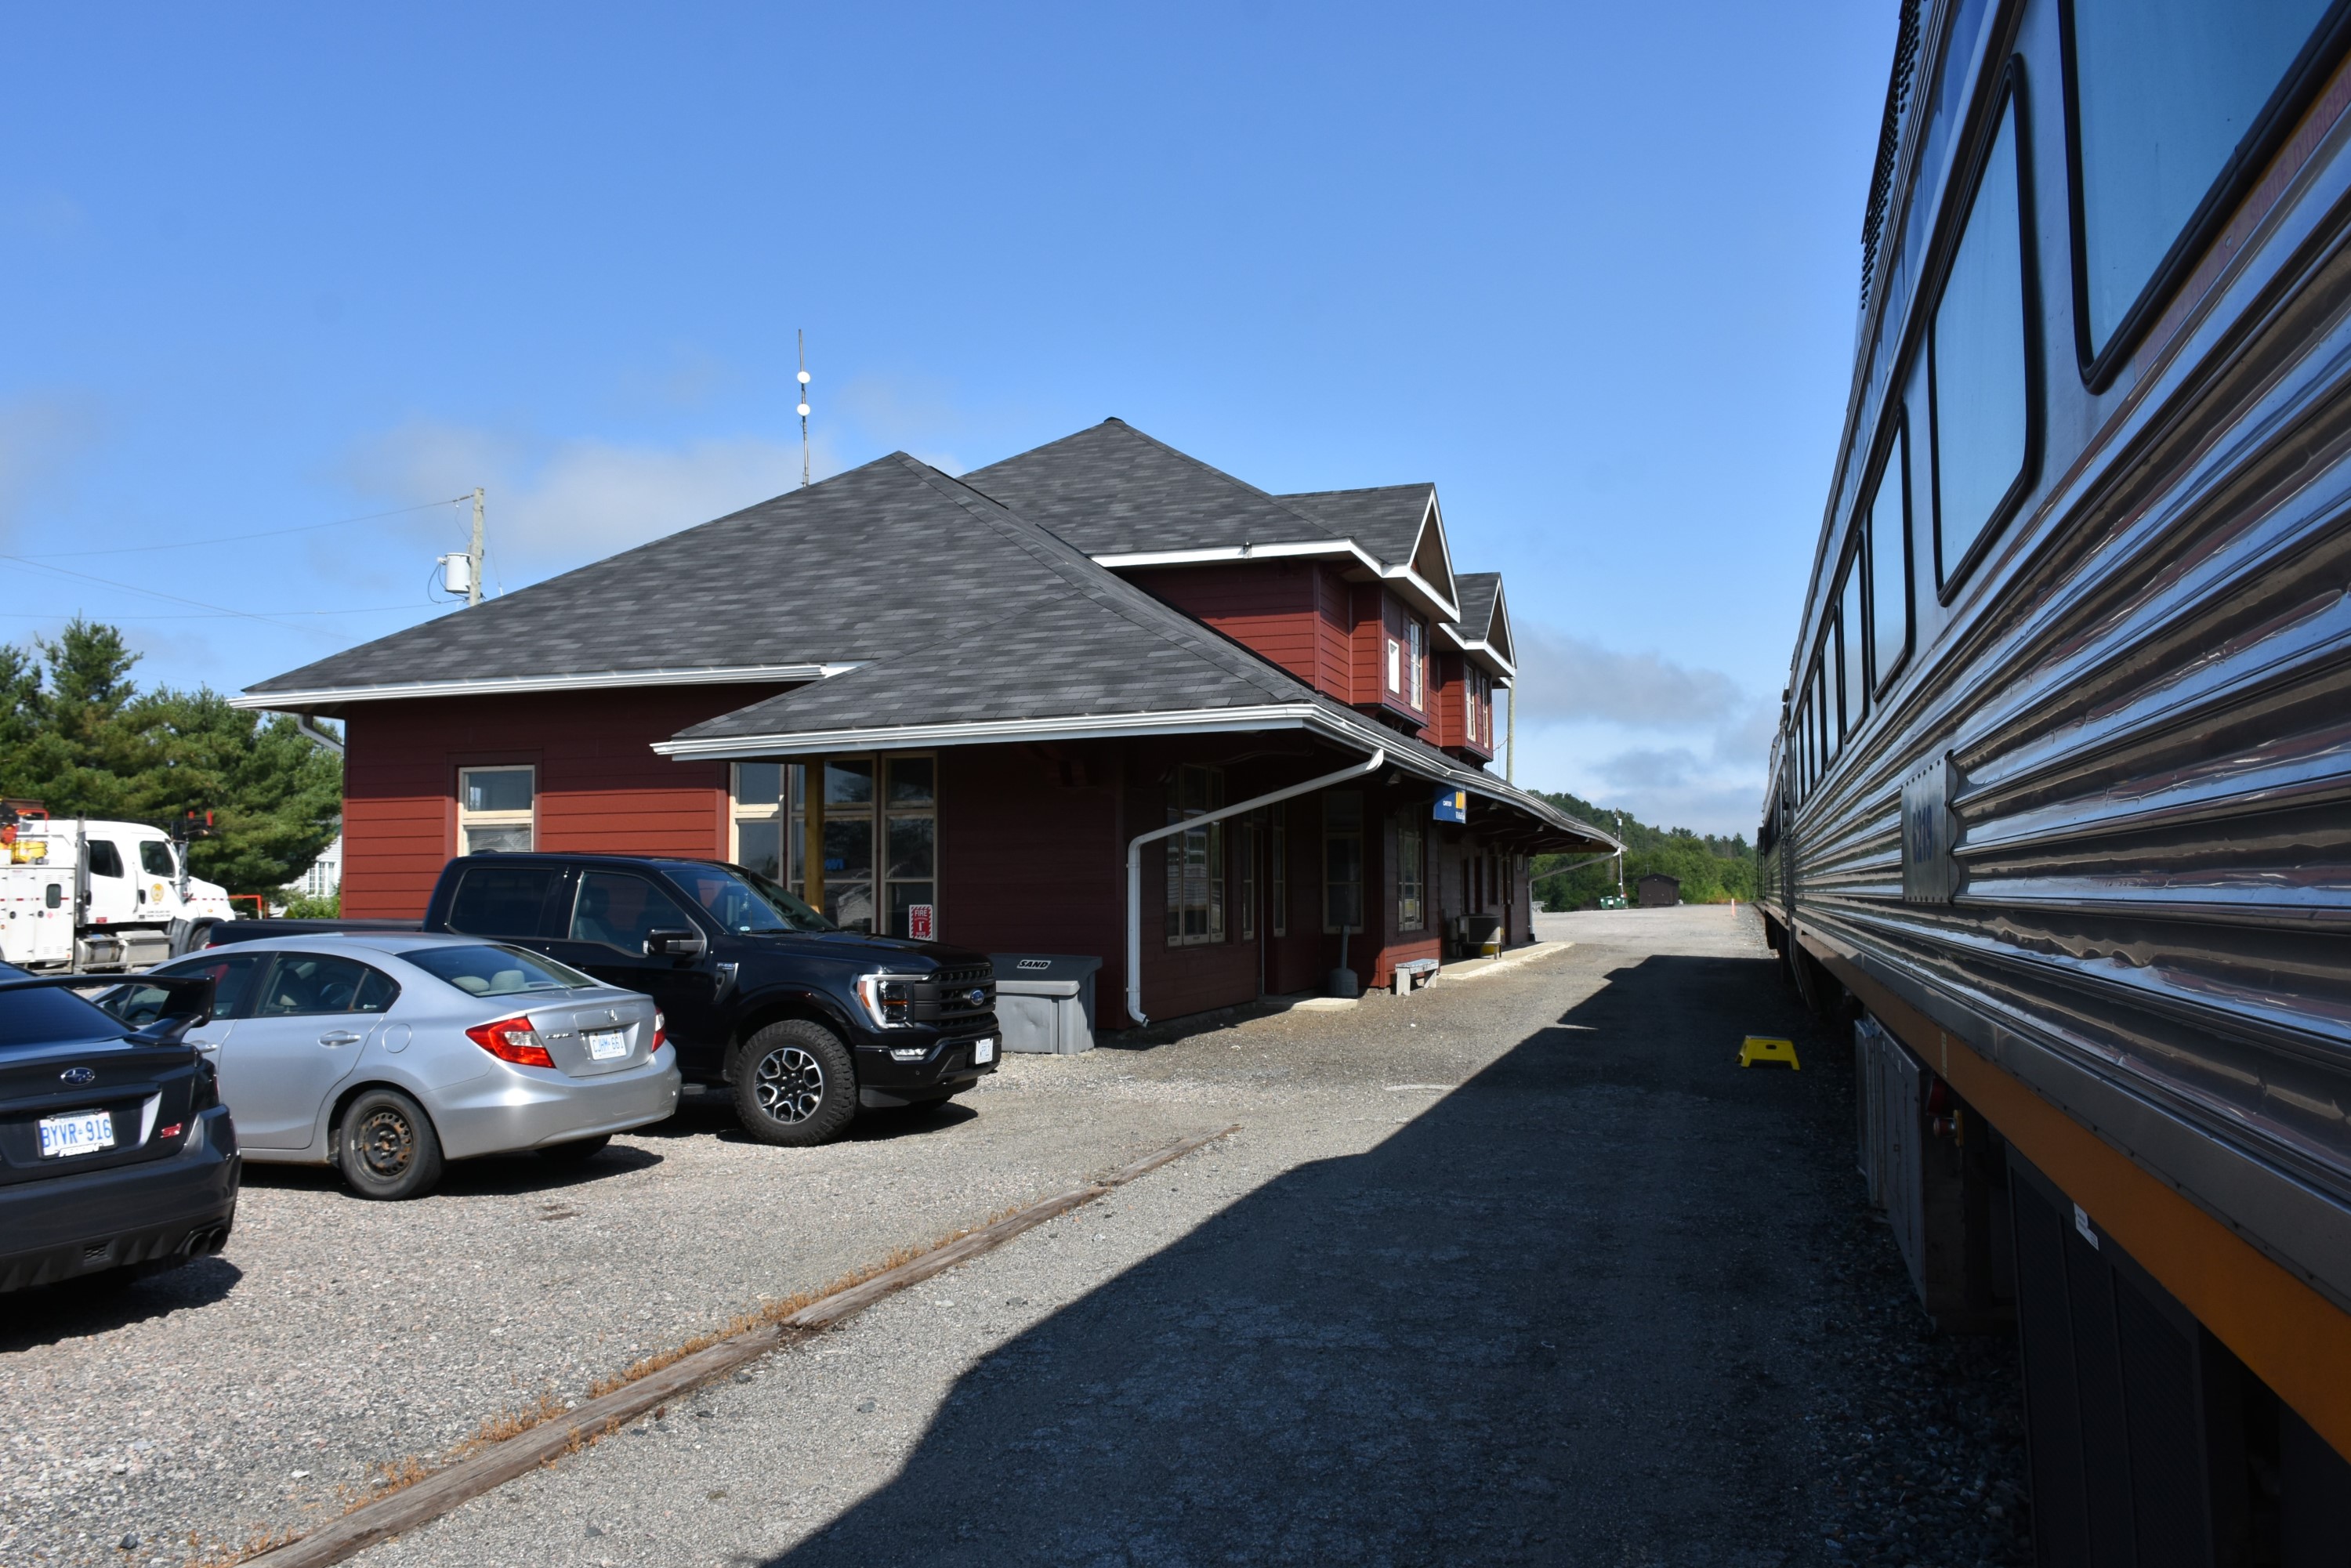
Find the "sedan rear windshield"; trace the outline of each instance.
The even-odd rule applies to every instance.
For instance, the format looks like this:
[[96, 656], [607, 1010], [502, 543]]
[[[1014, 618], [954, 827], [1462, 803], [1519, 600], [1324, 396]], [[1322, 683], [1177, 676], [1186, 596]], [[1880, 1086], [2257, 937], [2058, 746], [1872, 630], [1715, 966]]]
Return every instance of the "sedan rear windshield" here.
[[123, 1038], [124, 1027], [89, 1001], [68, 990], [44, 988], [0, 993], [0, 1050], [42, 1046], [75, 1040], [111, 1041]]
[[426, 946], [400, 955], [405, 961], [474, 997], [499, 997], [594, 987], [601, 982], [541, 955], [503, 946]]

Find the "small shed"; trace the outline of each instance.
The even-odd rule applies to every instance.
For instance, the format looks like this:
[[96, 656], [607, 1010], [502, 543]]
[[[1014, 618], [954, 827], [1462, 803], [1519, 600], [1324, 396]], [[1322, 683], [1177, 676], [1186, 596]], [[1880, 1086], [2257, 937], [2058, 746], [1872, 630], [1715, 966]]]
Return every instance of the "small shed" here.
[[1678, 879], [1661, 873], [1646, 873], [1637, 879], [1637, 904], [1642, 907], [1667, 907], [1680, 904], [1680, 883]]

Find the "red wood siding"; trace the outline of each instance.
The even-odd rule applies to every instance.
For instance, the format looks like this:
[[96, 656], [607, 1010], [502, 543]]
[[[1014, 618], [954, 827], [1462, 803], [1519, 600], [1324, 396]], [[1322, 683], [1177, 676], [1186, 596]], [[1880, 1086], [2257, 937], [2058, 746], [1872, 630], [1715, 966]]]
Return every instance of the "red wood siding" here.
[[1148, 570], [1128, 574], [1129, 580], [1172, 607], [1243, 644], [1311, 685], [1341, 701], [1353, 701], [1344, 632], [1345, 593], [1329, 591], [1336, 578], [1323, 563], [1273, 559], [1265, 561]]
[[939, 753], [939, 940], [979, 951], [1085, 955], [1103, 956], [1106, 967], [1098, 980], [1098, 1004], [1107, 1023], [1113, 1006], [1111, 967], [1123, 967], [1123, 865], [1115, 747], [1104, 742], [1061, 747], [995, 746], [952, 748]]
[[789, 688], [771, 684], [431, 699], [354, 705], [346, 721], [343, 911], [353, 917], [421, 917], [443, 865], [456, 852], [456, 772], [463, 766], [526, 762], [538, 768], [537, 845], [543, 849], [711, 856], [726, 852], [726, 764], [672, 761], [651, 752], [651, 744], [694, 724]]
[[1313, 566], [1316, 624], [1322, 675], [1317, 688], [1336, 700], [1352, 704], [1355, 699], [1353, 598], [1352, 589], [1336, 568], [1319, 561]]

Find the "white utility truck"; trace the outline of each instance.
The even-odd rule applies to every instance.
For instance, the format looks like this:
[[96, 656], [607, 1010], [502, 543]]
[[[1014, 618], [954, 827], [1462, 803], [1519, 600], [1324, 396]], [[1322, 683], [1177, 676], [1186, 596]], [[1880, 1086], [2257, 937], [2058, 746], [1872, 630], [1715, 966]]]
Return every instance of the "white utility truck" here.
[[174, 923], [234, 917], [225, 889], [190, 876], [183, 846], [161, 829], [141, 823], [79, 819], [52, 820], [37, 802], [0, 802], [0, 960], [30, 970], [128, 971], [151, 966], [170, 956]]

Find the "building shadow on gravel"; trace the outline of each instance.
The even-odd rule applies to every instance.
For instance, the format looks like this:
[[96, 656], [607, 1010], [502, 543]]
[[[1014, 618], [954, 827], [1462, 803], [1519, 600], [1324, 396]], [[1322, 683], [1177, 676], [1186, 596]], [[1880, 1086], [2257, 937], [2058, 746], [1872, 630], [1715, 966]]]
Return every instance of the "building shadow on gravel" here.
[[[1850, 1155], [1843, 1107], [1825, 1104], [1823, 1075], [1735, 1066], [1741, 1034], [1770, 1031], [1823, 1050], [1768, 959], [1656, 956], [1616, 971], [1599, 991], [1365, 1153], [1288, 1172], [987, 1357], [960, 1381], [894, 1479], [777, 1562], [800, 1567], [892, 1563], [1499, 1562], [1779, 1563], [1817, 1557], [1818, 1482], [1799, 1437], [1829, 1347], [1807, 1317], [1829, 1255], [1830, 1194]], [[1246, 1135], [1193, 1159], [1248, 1158]], [[1082, 1210], [1055, 1238], [1068, 1247], [1087, 1222]], [[1183, 1161], [1145, 1181], [1186, 1181]]]
[[159, 1320], [177, 1311], [213, 1304], [225, 1298], [244, 1277], [240, 1269], [222, 1256], [201, 1259], [167, 1272], [142, 1277], [133, 1281], [79, 1281], [16, 1292], [0, 1299], [0, 1354], [18, 1352], [76, 1338], [103, 1334], [134, 1324]]

